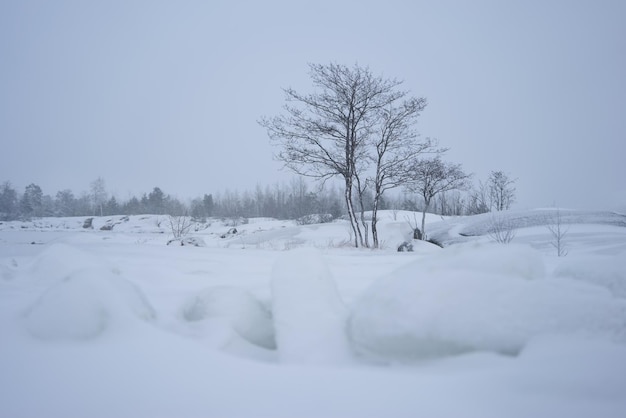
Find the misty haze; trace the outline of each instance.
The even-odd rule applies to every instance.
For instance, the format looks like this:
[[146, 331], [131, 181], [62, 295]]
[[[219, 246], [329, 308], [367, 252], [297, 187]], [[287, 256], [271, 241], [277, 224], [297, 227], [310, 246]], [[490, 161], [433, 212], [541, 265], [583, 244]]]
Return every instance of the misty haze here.
[[626, 408], [626, 179], [626, 106], [626, 4], [612, 1], [355, 2], [223, 1], [199, 2], [34, 2], [0, 4], [0, 417], [461, 417], [622, 417]]

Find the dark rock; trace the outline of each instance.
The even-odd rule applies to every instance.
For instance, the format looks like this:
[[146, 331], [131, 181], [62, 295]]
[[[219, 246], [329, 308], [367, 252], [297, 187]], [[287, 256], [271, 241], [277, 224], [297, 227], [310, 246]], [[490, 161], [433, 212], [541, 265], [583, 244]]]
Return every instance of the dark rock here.
[[236, 228], [231, 228], [225, 233], [220, 236], [220, 238], [225, 238], [229, 235], [234, 235], [238, 232]]
[[182, 238], [173, 239], [167, 242], [167, 245], [177, 244], [181, 246], [186, 246], [205, 247], [206, 245], [205, 241], [201, 238], [197, 237], [186, 237], [181, 239]]
[[413, 245], [411, 242], [405, 241], [398, 247], [397, 251], [400, 252], [413, 252]]

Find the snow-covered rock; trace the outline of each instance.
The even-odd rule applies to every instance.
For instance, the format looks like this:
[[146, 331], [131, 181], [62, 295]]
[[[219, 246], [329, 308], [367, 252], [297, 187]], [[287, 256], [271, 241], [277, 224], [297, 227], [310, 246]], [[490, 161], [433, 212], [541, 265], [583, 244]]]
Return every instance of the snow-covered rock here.
[[[438, 267], [433, 263], [425, 267], [423, 262], [413, 263], [377, 282], [366, 291], [356, 303], [349, 322], [349, 333], [356, 350], [363, 355], [386, 360], [409, 360], [458, 354], [476, 350], [493, 351], [506, 354], [517, 354], [531, 338], [543, 335], [568, 334], [603, 337], [623, 340], [626, 335], [626, 302], [614, 298], [604, 289], [575, 281], [553, 278], [538, 280], [526, 280], [535, 275], [519, 268], [524, 260], [534, 263], [528, 252], [520, 251], [521, 261], [507, 266], [507, 256], [498, 250], [491, 252], [480, 246], [475, 252], [467, 248], [451, 257], [440, 257]], [[514, 259], [512, 252], [508, 257], [509, 262]]]
[[104, 269], [93, 268], [76, 271], [63, 280], [54, 284], [38, 298], [36, 302], [24, 314], [24, 323], [30, 334], [37, 338], [59, 340], [82, 340], [96, 337], [112, 326], [122, 327], [137, 319], [150, 320], [155, 317], [155, 311], [139, 288], [127, 280]]
[[183, 238], [172, 239], [167, 242], [167, 245], [192, 246], [197, 247], [206, 247], [206, 243], [202, 238], [198, 237], [185, 237]]
[[277, 346], [280, 360], [287, 363], [318, 364], [338, 364], [350, 361], [351, 352], [346, 333], [347, 310], [340, 297], [327, 264], [319, 250], [304, 248], [286, 252], [274, 265], [272, 273], [272, 282], [273, 312]]
[[239, 288], [228, 286], [217, 286], [206, 290], [188, 300], [183, 307], [183, 318], [188, 321], [200, 321], [218, 318], [225, 319], [239, 336], [251, 343], [265, 348], [272, 349], [276, 348], [272, 318], [270, 313], [261, 302], [248, 292]]

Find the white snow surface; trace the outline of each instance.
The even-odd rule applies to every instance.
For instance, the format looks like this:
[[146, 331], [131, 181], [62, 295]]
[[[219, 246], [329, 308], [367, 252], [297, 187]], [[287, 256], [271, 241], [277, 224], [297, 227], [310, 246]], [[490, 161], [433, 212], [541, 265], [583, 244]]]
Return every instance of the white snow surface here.
[[188, 321], [204, 321], [219, 318], [226, 320], [235, 332], [247, 341], [258, 346], [270, 349], [276, 348], [273, 322], [270, 311], [258, 300], [246, 290], [232, 286], [217, 286], [205, 290], [187, 301], [183, 308], [183, 317]]
[[278, 353], [281, 361], [287, 363], [314, 364], [341, 364], [349, 361], [351, 354], [346, 333], [347, 310], [340, 298], [330, 271], [319, 251], [314, 249], [296, 249], [282, 256], [276, 263], [272, 272], [272, 293], [274, 322], [276, 329]]
[[[300, 226], [288, 221], [252, 219], [244, 225], [212, 220], [210, 224], [195, 224], [191, 235], [206, 243], [205, 247], [165, 245], [172, 237], [163, 216], [95, 217], [92, 230], [82, 229], [84, 218], [46, 218], [28, 222], [0, 222], [0, 417], [421, 417], [624, 417], [626, 412], [626, 229], [619, 214], [567, 211], [566, 257], [557, 257], [546, 225], [546, 210], [508, 213], [517, 229], [512, 245], [495, 245], [488, 236], [487, 217], [447, 218], [429, 215], [426, 233], [447, 245], [443, 249], [425, 242], [413, 242], [415, 253], [397, 253], [397, 246], [410, 237], [409, 213], [388, 211], [379, 224], [383, 250], [354, 249], [347, 222]], [[113, 230], [99, 230], [103, 225], [113, 225]]]
[[[373, 284], [355, 305], [350, 322], [350, 334], [357, 348], [364, 352], [389, 360], [413, 360], [481, 350], [517, 355], [532, 338], [544, 335], [570, 334], [626, 342], [626, 300], [615, 298], [605, 289], [571, 281], [540, 277], [540, 259], [523, 247], [492, 244], [446, 249], [434, 260], [425, 263], [418, 261], [408, 265]], [[525, 259], [529, 262], [530, 268], [521, 268]], [[527, 280], [535, 275], [536, 280]]]

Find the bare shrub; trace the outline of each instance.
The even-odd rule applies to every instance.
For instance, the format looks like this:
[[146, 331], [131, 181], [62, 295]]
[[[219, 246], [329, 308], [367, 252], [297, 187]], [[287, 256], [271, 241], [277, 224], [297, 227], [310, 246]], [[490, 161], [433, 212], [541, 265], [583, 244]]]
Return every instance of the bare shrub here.
[[309, 214], [296, 219], [295, 221], [297, 225], [308, 225], [317, 224], [328, 223], [333, 221], [333, 216], [330, 214]]
[[179, 216], [174, 216], [170, 215], [168, 219], [169, 221], [170, 230], [175, 240], [185, 237], [189, 232], [193, 224], [191, 217], [185, 215]]
[[560, 257], [566, 256], [568, 252], [565, 248], [564, 239], [569, 230], [569, 227], [565, 227], [560, 209], [557, 208], [554, 214], [550, 220], [551, 222], [546, 225], [546, 227], [549, 231], [552, 237], [551, 243], [557, 251], [557, 256]]
[[507, 244], [511, 242], [514, 238], [516, 234], [516, 229], [512, 221], [505, 216], [497, 215], [493, 215], [490, 222], [489, 237], [498, 243]]

